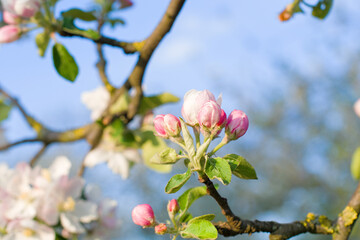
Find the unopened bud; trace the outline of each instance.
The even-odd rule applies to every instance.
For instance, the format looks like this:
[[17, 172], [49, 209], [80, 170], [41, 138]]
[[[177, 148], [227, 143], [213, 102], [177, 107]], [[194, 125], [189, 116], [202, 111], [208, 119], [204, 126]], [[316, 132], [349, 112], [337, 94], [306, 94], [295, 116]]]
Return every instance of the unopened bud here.
[[354, 108], [354, 111], [357, 116], [360, 117], [360, 99], [359, 99], [354, 103], [354, 107], [353, 105]]
[[155, 227], [155, 233], [161, 235], [165, 234], [167, 230], [167, 228], [166, 224], [162, 223], [161, 223], [156, 226]]
[[154, 122], [155, 129], [158, 135], [165, 138], [174, 137], [179, 136], [179, 135], [181, 131], [181, 127], [180, 120], [172, 114], [168, 114], [164, 115], [163, 114], [155, 117]]
[[169, 213], [170, 215], [170, 213], [175, 214], [179, 211], [179, 205], [177, 200], [175, 199], [171, 199], [173, 200], [170, 200], [167, 206], [167, 209]]
[[247, 130], [249, 125], [249, 121], [247, 116], [243, 111], [239, 110], [233, 110], [228, 117], [225, 130], [226, 136], [228, 140], [235, 140], [239, 138], [245, 134]]
[[132, 211], [132, 219], [134, 223], [143, 227], [147, 227], [152, 226], [155, 222], [155, 218], [154, 213], [152, 207], [148, 204], [140, 204], [142, 205], [137, 205]]
[[21, 31], [19, 27], [14, 25], [7, 25], [0, 28], [0, 43], [9, 43], [17, 40], [18, 39], [19, 39]]
[[134, 4], [133, 3], [131, 0], [120, 0], [120, 9], [122, 9], [130, 7]]
[[4, 11], [3, 14], [3, 21], [8, 24], [13, 25], [15, 25], [19, 23], [21, 19], [16, 15], [13, 14], [7, 11]]

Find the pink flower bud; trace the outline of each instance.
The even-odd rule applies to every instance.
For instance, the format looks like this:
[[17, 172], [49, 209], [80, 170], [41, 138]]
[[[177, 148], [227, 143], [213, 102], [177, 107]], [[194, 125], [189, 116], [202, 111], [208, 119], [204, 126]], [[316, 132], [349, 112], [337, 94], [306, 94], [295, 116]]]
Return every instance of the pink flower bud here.
[[181, 131], [181, 127], [180, 120], [172, 114], [168, 114], [164, 115], [163, 114], [155, 117], [154, 122], [155, 129], [158, 135], [165, 138], [178, 136], [179, 135]]
[[179, 205], [177, 200], [175, 199], [171, 199], [173, 200], [170, 200], [167, 206], [167, 209], [169, 213], [171, 213], [176, 214], [179, 210]]
[[162, 223], [158, 224], [160, 225], [155, 226], [155, 233], [161, 235], [165, 234], [167, 230], [167, 228], [166, 224]]
[[200, 110], [203, 105], [210, 100], [215, 101], [215, 97], [214, 96], [211, 92], [207, 90], [199, 91], [193, 89], [187, 92], [184, 97], [184, 103], [182, 107], [182, 111], [181, 111], [184, 118], [187, 123], [193, 126], [199, 123], [197, 118]]
[[121, 3], [120, 8], [121, 9], [125, 9], [123, 8], [131, 7], [133, 4], [134, 3], [130, 0], [120, 0], [120, 5]]
[[218, 128], [224, 127], [224, 123], [226, 119], [226, 115], [225, 113], [218, 104], [214, 101], [209, 101], [203, 105], [198, 114], [198, 120], [199, 124], [203, 131], [208, 132], [206, 131], [210, 131], [210, 132], [216, 128], [217, 128], [216, 133], [219, 129]]
[[134, 223], [143, 227], [147, 227], [153, 225], [155, 222], [155, 218], [154, 213], [152, 207], [148, 204], [140, 204], [142, 205], [137, 205], [132, 211], [132, 219]]
[[0, 28], [0, 43], [9, 43], [17, 40], [18, 38], [19, 40], [21, 30], [20, 29], [18, 26], [11, 25], [7, 25]]
[[360, 99], [358, 99], [355, 103], [353, 107], [354, 107], [354, 111], [357, 116], [360, 117]]
[[245, 134], [247, 130], [249, 125], [249, 121], [247, 116], [243, 111], [239, 110], [233, 110], [228, 117], [225, 130], [227, 138], [230, 140], [235, 140], [239, 138]]
[[3, 18], [4, 22], [8, 24], [15, 25], [19, 23], [20, 19], [20, 18], [13, 14], [9, 12], [5, 11], [3, 13]]
[[2, 0], [3, 6], [5, 10], [15, 15], [20, 17], [29, 18], [35, 15], [39, 10], [41, 5], [40, 0]]

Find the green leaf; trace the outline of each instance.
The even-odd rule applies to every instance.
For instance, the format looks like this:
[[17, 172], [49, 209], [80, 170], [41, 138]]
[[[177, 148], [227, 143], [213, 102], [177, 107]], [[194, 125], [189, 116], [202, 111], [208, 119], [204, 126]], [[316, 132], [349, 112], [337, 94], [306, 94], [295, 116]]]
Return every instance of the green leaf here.
[[228, 154], [223, 158], [227, 160], [231, 168], [233, 174], [238, 177], [244, 179], [258, 179], [257, 176], [256, 172], [252, 165], [244, 158], [235, 154]]
[[87, 12], [80, 9], [74, 8], [62, 13], [63, 18], [64, 17], [75, 18], [73, 19], [77, 18], [80, 19], [84, 21], [94, 21], [98, 19], [94, 16], [94, 11], [87, 11]]
[[70, 81], [74, 82], [78, 74], [79, 70], [77, 65], [74, 59], [63, 45], [59, 43], [56, 43], [53, 48], [53, 59], [54, 65], [57, 71], [61, 76]]
[[178, 102], [180, 99], [177, 97], [169, 93], [165, 93], [167, 92], [157, 95], [145, 97], [143, 97], [140, 104], [139, 111], [140, 114], [144, 114], [148, 111], [153, 109], [157, 107], [167, 103], [171, 103]]
[[175, 163], [180, 159], [176, 156], [178, 156], [176, 152], [173, 148], [167, 148], [165, 149], [159, 153], [155, 154], [150, 160], [150, 162], [158, 164], [173, 164]]
[[217, 178], [215, 179], [217, 179], [225, 185], [228, 185], [231, 181], [232, 172], [229, 164], [226, 160], [219, 157], [215, 158], [212, 158], [208, 159], [205, 168], [205, 172], [207, 176], [211, 179]]
[[110, 134], [117, 144], [124, 146], [130, 147], [137, 148], [137, 142], [135, 141], [135, 137], [133, 133], [133, 131], [129, 130], [126, 126], [120, 119], [116, 119], [114, 122], [113, 121], [109, 127], [110, 129]]
[[117, 24], [121, 24], [124, 25], [125, 23], [126, 22], [122, 19], [117, 18], [115, 19], [108, 19], [107, 18], [106, 23], [109, 23], [113, 29]]
[[187, 211], [194, 201], [203, 196], [207, 195], [207, 191], [205, 186], [203, 186], [199, 187], [191, 188], [184, 192], [178, 199], [178, 203], [181, 210], [183, 212]]
[[5, 103], [2, 101], [0, 101], [0, 122], [1, 122], [7, 119], [12, 108], [11, 105], [9, 105]]
[[177, 174], [172, 177], [168, 182], [165, 188], [165, 191], [167, 194], [174, 193], [181, 189], [182, 186], [189, 180], [191, 176], [191, 172], [189, 168], [184, 174]]
[[206, 239], [216, 239], [218, 235], [218, 233], [216, 229], [213, 224], [209, 221], [205, 220], [195, 220], [188, 224], [185, 230], [181, 231], [181, 236], [184, 238]]
[[192, 218], [193, 220], [193, 216], [189, 213], [188, 212], [180, 216], [179, 222], [181, 223], [185, 223], [191, 220]]
[[43, 57], [45, 53], [49, 43], [50, 39], [50, 35], [49, 33], [45, 31], [46, 32], [39, 33], [36, 37], [35, 39], [37, 47], [38, 47], [38, 52], [41, 57]]
[[227, 160], [231, 168], [232, 173], [236, 176], [243, 179], [258, 179], [256, 173], [256, 172], [252, 165], [244, 158], [235, 154], [229, 154], [225, 156], [224, 159]]
[[355, 180], [359, 180], [360, 178], [360, 147], [358, 147], [355, 151], [352, 158], [351, 169], [351, 173], [353, 177]]
[[150, 161], [151, 158], [156, 154], [167, 148], [167, 146], [163, 139], [154, 135], [154, 132], [150, 130], [145, 130], [141, 132], [140, 136], [142, 140], [141, 149], [142, 147], [142, 157], [144, 161], [144, 164], [150, 168], [158, 172], [165, 173], [167, 173], [171, 171], [172, 167], [171, 165], [165, 165], [155, 164]]
[[213, 214], [208, 214], [200, 216], [194, 218], [189, 221], [189, 224], [194, 221], [201, 220], [205, 220], [212, 221], [215, 217], [215, 215]]
[[316, 17], [320, 19], [324, 19], [327, 16], [331, 9], [333, 2], [333, 0], [319, 0], [319, 1], [316, 6], [313, 7], [312, 14], [315, 18]]
[[181, 122], [181, 126], [184, 140], [185, 144], [186, 150], [190, 156], [190, 157], [194, 157], [195, 156], [195, 152], [194, 141], [188, 129], [186, 124], [182, 118], [179, 118]]

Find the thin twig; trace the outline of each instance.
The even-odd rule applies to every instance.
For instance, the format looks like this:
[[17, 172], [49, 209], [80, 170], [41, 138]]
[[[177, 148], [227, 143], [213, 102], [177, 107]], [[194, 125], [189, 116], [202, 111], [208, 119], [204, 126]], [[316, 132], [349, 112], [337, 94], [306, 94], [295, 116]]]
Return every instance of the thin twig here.
[[36, 138], [33, 138], [29, 139], [25, 139], [21, 140], [11, 143], [7, 144], [3, 146], [0, 146], [0, 151], [3, 151], [15, 146], [25, 143], [41, 142], [41, 139]]
[[[225, 216], [228, 222], [219, 222], [214, 224], [220, 234], [224, 236], [233, 236], [241, 234], [251, 234], [257, 232], [270, 232], [269, 240], [284, 240], [303, 233], [324, 234], [333, 234], [334, 232], [331, 220], [327, 219], [325, 216], [321, 216], [323, 223], [319, 223], [317, 218], [312, 219], [308, 219], [304, 221], [298, 221], [291, 223], [283, 224], [272, 221], [257, 221], [245, 220], [235, 216], [227, 202], [227, 199], [221, 196], [210, 179], [204, 174], [199, 174], [199, 181], [206, 185], [208, 194], [213, 197], [220, 207], [224, 216]], [[328, 225], [324, 225], [325, 221]]]
[[49, 145], [49, 144], [44, 143], [40, 150], [36, 153], [36, 154], [30, 161], [30, 166], [32, 166], [32, 167], [36, 164], [37, 160], [41, 157]]
[[94, 42], [94, 43], [98, 43], [107, 45], [115, 47], [120, 48], [127, 54], [132, 54], [137, 52], [138, 50], [136, 47], [137, 42], [132, 43], [132, 42], [121, 41], [103, 36], [97, 39], [93, 39], [89, 37], [84, 35], [67, 32], [65, 29], [61, 29], [63, 30], [59, 31], [59, 34], [64, 37], [78, 37], [88, 39]]

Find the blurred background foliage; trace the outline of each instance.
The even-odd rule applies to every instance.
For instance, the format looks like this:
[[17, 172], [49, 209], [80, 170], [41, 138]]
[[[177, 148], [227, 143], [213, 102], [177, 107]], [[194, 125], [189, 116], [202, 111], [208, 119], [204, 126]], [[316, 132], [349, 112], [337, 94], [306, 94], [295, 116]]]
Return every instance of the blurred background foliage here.
[[[356, 182], [351, 177], [349, 168], [352, 154], [360, 142], [360, 121], [353, 112], [352, 105], [359, 96], [360, 84], [359, 74], [360, 68], [359, 17], [360, 5], [356, 0], [336, 1], [330, 16], [324, 22], [299, 14], [288, 23], [279, 23], [275, 16], [286, 5], [287, 1], [272, 4], [264, 3], [266, 11], [256, 8], [256, 3], [235, 3], [236, 1], [209, 3], [209, 8], [199, 15], [202, 19], [187, 29], [190, 19], [206, 2], [188, 3], [173, 30], [154, 58], [146, 77], [145, 84], [149, 92], [169, 91], [181, 96], [190, 88], [216, 90], [215, 94], [222, 92], [224, 100], [223, 105], [228, 114], [234, 108], [243, 110], [249, 115], [250, 125], [248, 133], [238, 141], [232, 143], [216, 154], [220, 156], [233, 152], [246, 157], [257, 171], [259, 181], [234, 180], [229, 187], [220, 186], [219, 192], [227, 198], [235, 213], [243, 218], [286, 222], [305, 219], [307, 213], [324, 214], [334, 220], [346, 204], [356, 186]], [[104, 195], [119, 200], [119, 214], [124, 224], [118, 233], [118, 239], [164, 239], [168, 237], [155, 236], [150, 229], [142, 230], [130, 221], [130, 209], [141, 202], [153, 205], [157, 219], [166, 219], [166, 202], [184, 192], [168, 196], [163, 191], [168, 179], [176, 173], [185, 171], [182, 163], [178, 163], [171, 174], [159, 174], [139, 165], [133, 168], [129, 179], [124, 181], [118, 176], [114, 176], [107, 167], [101, 166], [86, 170], [85, 177], [89, 182], [98, 184], [104, 189]], [[66, 99], [64, 107], [53, 107], [51, 99], [47, 106], [40, 97], [30, 103], [25, 100], [47, 89], [32, 88], [33, 93], [22, 98], [22, 89], [29, 91], [27, 84], [11, 83], [9, 78], [0, 80], [4, 88], [9, 87], [29, 108], [34, 115], [38, 112], [46, 120], [67, 127], [76, 122], [85, 122], [88, 113], [83, 109], [78, 113], [79, 105], [71, 109]], [[39, 163], [46, 166], [56, 155], [63, 154], [73, 159], [75, 172], [88, 148], [85, 142], [52, 146]], [[11, 166], [32, 156], [37, 144], [15, 148], [0, 154], [0, 161], [7, 161]], [[204, 31], [207, 19], [218, 32], [211, 42], [206, 43], [210, 51], [199, 51], [195, 48], [204, 40], [200, 37], [192, 35], [196, 24]], [[194, 216], [215, 211], [218, 220], [223, 220], [219, 208], [211, 198], [203, 197], [190, 208]], [[228, 22], [238, 20], [236, 16], [225, 18], [226, 12], [244, 14], [245, 20], [229, 27], [233, 38], [228, 45], [222, 37], [222, 24], [216, 25], [212, 17]], [[29, 132], [13, 129], [19, 124], [17, 111], [13, 111], [10, 117], [2, 126], [8, 139], [18, 138]], [[175, 64], [165, 63], [173, 44], [177, 49], [174, 58], [183, 59], [180, 50], [194, 52], [179, 62], [170, 58]], [[181, 103], [160, 108], [156, 113], [170, 113], [180, 115]], [[238, 236], [228, 239], [266, 239], [267, 234], [255, 234], [251, 237]], [[329, 236], [299, 235], [292, 239], [329, 239]], [[5, 77], [11, 62], [0, 60], [1, 71]], [[360, 233], [358, 222], [350, 239], [360, 239]], [[194, 177], [184, 187], [200, 186]], [[124, 78], [115, 74], [115, 63], [109, 73], [118, 80]], [[77, 97], [84, 88], [81, 82], [75, 89]], [[258, 21], [266, 21], [270, 15], [273, 22], [259, 26]], [[107, 48], [109, 63], [113, 57], [111, 48]], [[194, 38], [190, 48], [185, 44], [190, 37]], [[261, 28], [269, 27], [274, 30], [271, 34]], [[178, 78], [186, 79], [188, 84], [182, 84]], [[128, 22], [138, 17], [130, 14]], [[233, 5], [242, 9], [230, 11]], [[176, 45], [175, 38], [181, 39], [180, 45]], [[97, 84], [96, 77], [88, 86]], [[75, 40], [73, 47], [78, 46], [80, 40]], [[139, 9], [144, 8], [139, 0]], [[46, 70], [43, 77], [50, 75]], [[0, 53], [8, 46], [2, 46]], [[279, 29], [280, 24], [288, 24]], [[165, 2], [158, 12], [165, 7]], [[43, 98], [49, 97], [44, 93]]]

